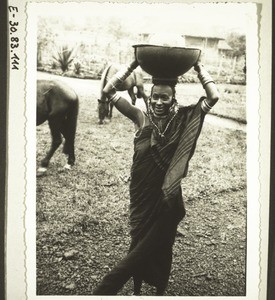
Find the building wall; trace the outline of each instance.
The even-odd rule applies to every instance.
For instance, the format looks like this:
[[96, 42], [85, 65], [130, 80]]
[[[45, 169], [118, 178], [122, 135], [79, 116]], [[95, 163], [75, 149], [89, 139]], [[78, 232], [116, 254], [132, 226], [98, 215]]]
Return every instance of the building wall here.
[[204, 48], [205, 44], [205, 39], [203, 38], [187, 36], [185, 36], [185, 43], [186, 47], [195, 47]]
[[186, 35], [185, 40], [186, 47], [197, 47], [201, 49], [202, 50], [202, 54], [205, 59], [212, 61], [219, 60], [220, 57], [218, 49], [218, 43], [219, 39], [217, 38], [211, 38], [199, 37], [187, 36]]

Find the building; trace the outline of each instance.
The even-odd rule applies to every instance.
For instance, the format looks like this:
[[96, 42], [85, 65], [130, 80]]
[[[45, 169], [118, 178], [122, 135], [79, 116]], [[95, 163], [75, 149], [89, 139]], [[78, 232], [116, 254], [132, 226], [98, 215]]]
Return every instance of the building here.
[[[181, 35], [182, 39], [182, 47], [192, 47], [201, 49], [204, 57], [207, 61], [211, 61], [211, 62], [215, 61], [219, 62], [221, 58], [227, 57], [232, 59], [232, 48], [226, 43], [225, 38], [215, 35], [198, 35], [184, 34], [186, 35]], [[152, 34], [147, 32], [147, 33], [139, 33], [141, 43], [149, 43], [152, 36]]]

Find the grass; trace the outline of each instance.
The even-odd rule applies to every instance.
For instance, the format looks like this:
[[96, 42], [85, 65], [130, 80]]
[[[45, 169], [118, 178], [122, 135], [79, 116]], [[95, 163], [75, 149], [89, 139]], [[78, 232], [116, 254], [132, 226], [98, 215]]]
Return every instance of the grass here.
[[[218, 103], [214, 107], [211, 111], [211, 113], [218, 116], [232, 119], [242, 123], [246, 123], [246, 86], [242, 85], [222, 84], [216, 84], [220, 94], [220, 98]], [[205, 95], [205, 92], [201, 85], [202, 84], [187, 83], [177, 85], [176, 89], [177, 93], [176, 96], [178, 100], [181, 104], [186, 105], [196, 102], [198, 98]]]
[[214, 107], [212, 113], [224, 117], [228, 117], [234, 120], [238, 121], [242, 123], [246, 123], [246, 85], [235, 85], [223, 84], [219, 84], [218, 87], [220, 93], [220, 97], [221, 101]]
[[[37, 223], [37, 295], [89, 295], [105, 274], [127, 253], [129, 245], [128, 206], [129, 202], [128, 181], [133, 152], [133, 124], [115, 110], [112, 122], [102, 126], [97, 124], [96, 100], [98, 95], [90, 86], [76, 79], [71, 79], [71, 85], [80, 96], [80, 108], [76, 144], [76, 166], [70, 171], [62, 169], [66, 161], [61, 148], [53, 156], [47, 176], [37, 178], [37, 205], [36, 209]], [[173, 265], [166, 295], [194, 296], [198, 295], [205, 296], [239, 296], [245, 294], [246, 211], [246, 138], [244, 132], [212, 127], [206, 121], [198, 142], [196, 151], [190, 163], [188, 176], [183, 180], [182, 185], [187, 215], [180, 224], [174, 247]], [[50, 136], [47, 124], [37, 127], [37, 163], [41, 160], [49, 146]], [[129, 296], [132, 292], [132, 282], [128, 281], [120, 293]], [[184, 85], [185, 94], [195, 96], [194, 86]], [[152, 295], [154, 289], [144, 284], [143, 295]], [[75, 254], [68, 258], [63, 254], [75, 249]], [[236, 97], [231, 97], [228, 102], [237, 102]]]

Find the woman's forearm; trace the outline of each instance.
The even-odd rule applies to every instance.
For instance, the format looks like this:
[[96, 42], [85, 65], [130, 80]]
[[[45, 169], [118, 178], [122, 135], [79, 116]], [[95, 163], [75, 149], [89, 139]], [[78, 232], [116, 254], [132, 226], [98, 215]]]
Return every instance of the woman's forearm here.
[[141, 115], [142, 113], [140, 109], [136, 107], [131, 104], [124, 98], [118, 95], [115, 90], [113, 90], [109, 92], [107, 97], [114, 105], [117, 109], [119, 111], [124, 115], [130, 119], [139, 126], [141, 126]]
[[121, 84], [134, 70], [138, 65], [138, 63], [137, 61], [133, 61], [130, 65], [124, 68], [123, 68], [119, 71], [110, 79], [106, 85], [103, 90], [103, 93], [105, 93], [107, 97], [110, 92], [115, 91], [117, 86]]
[[133, 71], [138, 65], [137, 61], [133, 61], [129, 66], [124, 68], [119, 71], [110, 79], [106, 85], [103, 90], [103, 92], [106, 96], [114, 105], [121, 113], [130, 119], [139, 126], [141, 125], [142, 112], [136, 107], [132, 105], [125, 99], [117, 94], [116, 93], [116, 87], [124, 81]]
[[204, 65], [199, 64], [195, 66], [195, 69], [198, 73], [198, 77], [205, 90], [207, 98], [207, 102], [209, 106], [213, 107], [219, 99], [219, 93], [215, 84], [212, 78], [203, 66]]
[[204, 88], [206, 92], [208, 103], [212, 108], [215, 104], [216, 104], [219, 99], [219, 93], [216, 86], [214, 82], [210, 82], [206, 84]]

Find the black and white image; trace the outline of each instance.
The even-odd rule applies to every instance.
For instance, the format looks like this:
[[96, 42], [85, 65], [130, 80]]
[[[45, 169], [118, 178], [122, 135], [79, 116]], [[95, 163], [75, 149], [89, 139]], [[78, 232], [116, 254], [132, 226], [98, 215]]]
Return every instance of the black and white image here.
[[26, 23], [25, 122], [26, 152], [25, 247], [26, 293], [30, 299], [68, 296], [73, 299], [90, 296], [178, 296], [201, 299], [225, 297], [240, 299], [258, 299], [260, 275], [259, 246], [264, 239], [260, 234], [259, 168], [259, 127], [261, 108], [259, 97], [259, 65], [253, 60], [258, 54], [258, 5], [250, 3], [142, 3], [52, 2], [29, 2], [25, 8], [28, 16]]

